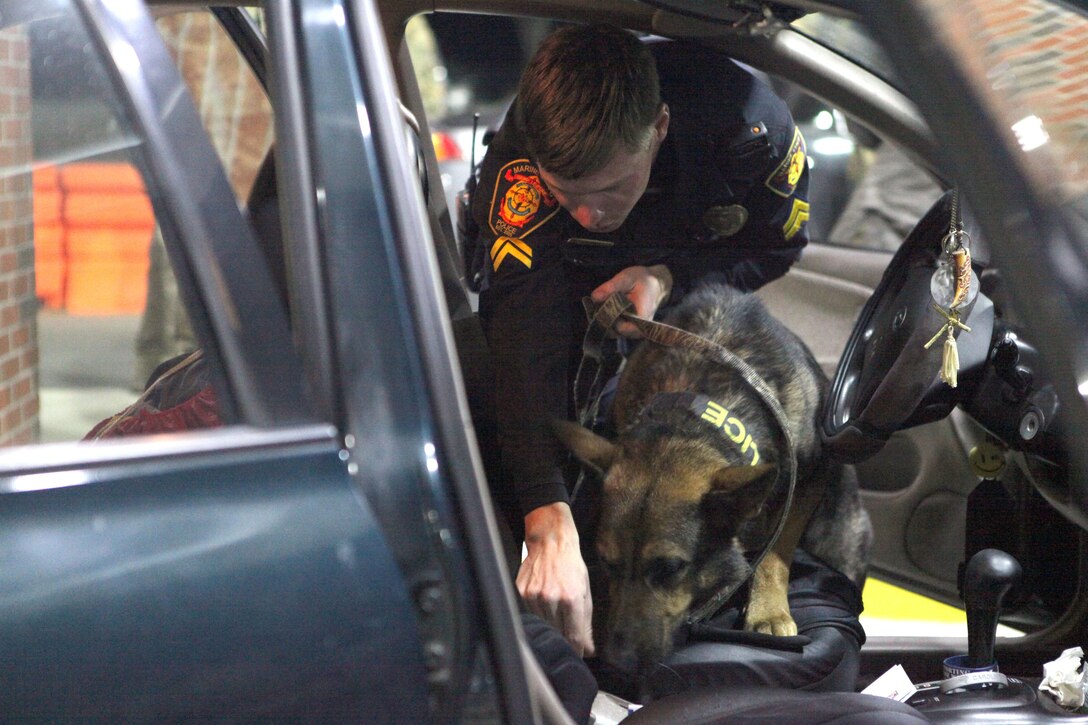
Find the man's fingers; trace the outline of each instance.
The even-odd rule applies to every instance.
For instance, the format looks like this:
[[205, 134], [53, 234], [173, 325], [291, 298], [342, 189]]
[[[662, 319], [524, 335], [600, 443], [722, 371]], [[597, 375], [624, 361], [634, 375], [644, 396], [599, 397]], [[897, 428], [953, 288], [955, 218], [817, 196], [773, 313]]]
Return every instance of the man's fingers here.
[[607, 282], [592, 291], [590, 296], [593, 301], [597, 303], [601, 303], [608, 299], [612, 293], [611, 283]]
[[592, 633], [592, 597], [587, 583], [587, 588], [581, 600], [574, 604], [572, 614], [576, 631], [573, 638], [568, 638], [579, 652], [580, 656], [586, 657], [594, 655], [595, 650]]
[[617, 333], [625, 337], [632, 339], [641, 339], [643, 336], [639, 329], [631, 322], [621, 320], [616, 323], [615, 328]]
[[592, 600], [588, 588], [576, 601], [572, 598], [564, 598], [556, 594], [549, 596], [541, 589], [530, 586], [528, 578], [524, 581], [519, 579], [517, 586], [527, 609], [560, 631], [580, 656], [591, 656], [595, 651], [592, 636]]

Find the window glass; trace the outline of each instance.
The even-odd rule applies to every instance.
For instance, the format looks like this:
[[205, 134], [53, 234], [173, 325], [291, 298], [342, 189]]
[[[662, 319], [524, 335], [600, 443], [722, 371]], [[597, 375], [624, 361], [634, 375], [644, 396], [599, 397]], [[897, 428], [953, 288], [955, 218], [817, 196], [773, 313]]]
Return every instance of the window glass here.
[[[131, 406], [142, 422], [141, 432], [205, 427], [217, 423], [214, 397], [201, 356], [184, 357], [198, 347], [181, 307], [150, 199], [148, 177], [141, 171], [143, 140], [128, 122], [102, 61], [78, 13], [69, 5], [52, 3], [48, 14], [24, 13], [25, 21], [0, 29], [0, 60], [4, 81], [0, 95], [0, 323], [0, 446], [83, 439], [100, 423]], [[202, 91], [195, 99], [241, 203], [247, 197], [272, 135], [267, 99], [223, 32], [207, 12], [162, 18], [158, 24], [191, 88]], [[168, 386], [141, 398], [152, 371], [168, 360], [184, 363]], [[176, 403], [203, 395], [199, 405], [173, 416], [159, 416]], [[124, 421], [103, 424], [114, 434], [125, 430]]]
[[203, 11], [170, 14], [157, 18], [156, 24], [190, 91], [212, 143], [221, 159], [240, 203], [246, 202], [260, 166], [272, 144], [273, 130], [271, 107], [266, 93], [230, 37], [211, 13]]

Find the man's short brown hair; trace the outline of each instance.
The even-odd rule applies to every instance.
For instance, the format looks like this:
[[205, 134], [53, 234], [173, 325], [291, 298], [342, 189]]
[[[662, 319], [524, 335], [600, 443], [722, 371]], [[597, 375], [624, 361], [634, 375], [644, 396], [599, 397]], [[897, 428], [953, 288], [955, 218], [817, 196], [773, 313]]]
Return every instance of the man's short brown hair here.
[[553, 33], [544, 40], [522, 75], [518, 92], [518, 121], [532, 159], [548, 172], [573, 179], [595, 172], [607, 164], [623, 143], [629, 151], [638, 150], [647, 140], [648, 131], [655, 121], [661, 104], [659, 82], [654, 58], [647, 47], [633, 34], [611, 25], [595, 24], [584, 26], [567, 26]]

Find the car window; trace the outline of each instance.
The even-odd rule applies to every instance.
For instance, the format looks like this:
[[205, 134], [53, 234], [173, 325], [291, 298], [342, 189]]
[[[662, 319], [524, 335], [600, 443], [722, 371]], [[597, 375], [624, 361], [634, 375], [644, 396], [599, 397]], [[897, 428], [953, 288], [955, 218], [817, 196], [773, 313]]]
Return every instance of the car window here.
[[240, 204], [246, 203], [261, 164], [272, 144], [273, 136], [272, 112], [267, 94], [231, 38], [212, 14], [206, 11], [170, 13], [156, 19], [156, 24], [189, 89], [213, 145], [221, 159]]
[[[144, 140], [128, 121], [90, 36], [73, 6], [57, 2], [39, 16], [28, 10], [25, 20], [0, 30], [5, 83], [0, 97], [4, 234], [0, 254], [0, 446], [82, 439], [96, 427], [118, 428], [106, 420], [123, 411], [145, 414], [205, 390], [212, 407], [191, 418], [169, 419], [167, 430], [215, 424], [214, 393], [203, 356], [186, 357], [199, 347], [177, 293], [177, 287], [152, 203], [158, 191], [142, 167]], [[267, 98], [212, 15], [201, 12], [162, 17], [157, 24], [191, 91], [240, 202], [245, 199], [273, 136]], [[158, 397], [141, 398], [149, 381], [181, 363], [186, 375], [179, 386]]]

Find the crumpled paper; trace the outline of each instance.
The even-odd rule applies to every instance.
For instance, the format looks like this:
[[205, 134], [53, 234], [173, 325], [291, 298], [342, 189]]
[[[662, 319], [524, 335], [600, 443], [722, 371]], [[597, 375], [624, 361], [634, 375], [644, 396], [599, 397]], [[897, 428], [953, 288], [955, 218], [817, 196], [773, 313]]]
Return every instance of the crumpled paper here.
[[1073, 647], [1063, 651], [1059, 658], [1043, 665], [1044, 677], [1038, 689], [1052, 695], [1060, 706], [1072, 710], [1078, 709], [1084, 706], [1088, 689], [1088, 668], [1084, 667], [1084, 653], [1081, 647]]

